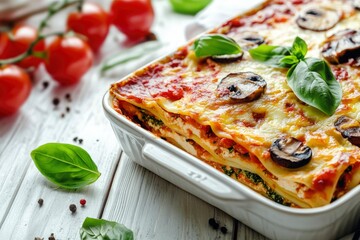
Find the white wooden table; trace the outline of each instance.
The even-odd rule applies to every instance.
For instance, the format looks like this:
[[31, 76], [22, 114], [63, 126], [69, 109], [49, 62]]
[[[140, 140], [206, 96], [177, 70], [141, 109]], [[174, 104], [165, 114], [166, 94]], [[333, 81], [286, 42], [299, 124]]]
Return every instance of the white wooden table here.
[[[93, 69], [86, 74], [79, 85], [71, 87], [60, 87], [54, 82], [40, 69], [36, 77], [36, 82], [30, 97], [20, 111], [14, 116], [0, 119], [0, 239], [11, 240], [33, 239], [38, 236], [47, 240], [52, 232], [58, 240], [79, 239], [79, 230], [86, 217], [102, 218], [119, 222], [133, 230], [136, 239], [266, 239], [220, 210], [171, 184], [129, 160], [122, 152], [108, 121], [104, 116], [101, 103], [104, 94], [110, 84], [156, 56], [151, 54], [145, 56], [128, 64], [121, 66], [115, 71], [103, 77], [99, 77], [97, 65], [115, 52], [122, 52], [125, 47], [121, 45], [123, 38], [114, 28], [111, 32]], [[94, 184], [75, 191], [61, 190], [45, 179], [36, 168], [31, 159], [30, 151], [47, 142], [58, 142], [76, 144], [87, 150], [97, 165], [102, 175]], [[153, 26], [153, 30], [164, 44], [164, 52], [185, 42], [184, 28], [194, 17], [173, 13], [167, 0], [153, 0], [156, 13], [156, 20]], [[226, 226], [228, 233], [224, 234], [211, 228], [207, 221], [211, 218], [218, 220], [221, 226]], [[77, 211], [73, 214], [68, 210], [71, 203], [77, 204]], [[80, 207], [79, 200], [83, 198], [87, 200], [86, 207]], [[60, 102], [56, 108], [52, 102], [54, 98], [58, 98]], [[101, 1], [105, 8], [109, 8], [109, 1]], [[43, 84], [46, 80], [51, 84], [45, 90]], [[82, 144], [74, 141], [75, 137], [83, 140]], [[45, 200], [40, 208], [38, 198]], [[71, 94], [71, 101], [66, 99], [65, 94]], [[65, 19], [59, 17], [55, 25]], [[36, 22], [40, 18], [36, 17], [30, 21]], [[70, 111], [65, 111], [68, 106]]]

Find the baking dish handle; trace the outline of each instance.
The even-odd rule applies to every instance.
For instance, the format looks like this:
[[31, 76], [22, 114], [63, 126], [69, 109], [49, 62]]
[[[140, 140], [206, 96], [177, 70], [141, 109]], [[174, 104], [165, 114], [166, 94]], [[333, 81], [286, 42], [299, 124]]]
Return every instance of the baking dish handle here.
[[170, 153], [164, 149], [150, 143], [146, 143], [142, 149], [144, 157], [171, 171], [172, 173], [185, 180], [191, 184], [204, 191], [209, 195], [217, 199], [229, 201], [242, 201], [249, 200], [249, 196], [247, 196], [241, 192], [232, 190], [231, 187], [223, 183], [222, 177], [227, 177], [214, 175], [210, 176], [202, 166], [188, 163], [187, 160], [183, 159], [176, 155]]

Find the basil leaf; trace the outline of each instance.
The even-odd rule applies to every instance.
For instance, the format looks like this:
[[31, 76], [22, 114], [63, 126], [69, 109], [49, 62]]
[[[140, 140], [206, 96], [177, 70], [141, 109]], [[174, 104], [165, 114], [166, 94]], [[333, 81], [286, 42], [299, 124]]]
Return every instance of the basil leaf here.
[[280, 66], [285, 68], [289, 68], [295, 64], [296, 64], [300, 61], [299, 60], [296, 56], [290, 55], [288, 56], [286, 56], [281, 59], [279, 63]]
[[116, 222], [99, 219], [91, 218], [87, 217], [84, 221], [82, 226], [80, 230], [80, 236], [81, 240], [100, 240], [104, 239], [109, 240], [132, 240], [134, 239], [132, 231], [123, 225]]
[[216, 34], [209, 34], [211, 35], [206, 35], [202, 36], [194, 42], [194, 46], [195, 54], [198, 57], [205, 57], [212, 56], [227, 55], [238, 54], [242, 52], [241, 47], [232, 39], [224, 35]]
[[307, 58], [290, 68], [287, 75], [288, 83], [295, 94], [300, 100], [318, 109], [328, 115], [331, 115], [335, 112], [341, 101], [342, 95], [342, 90], [340, 84], [336, 80], [330, 68], [324, 60], [313, 58]]
[[70, 189], [74, 189], [82, 187], [95, 182], [101, 175], [97, 168], [96, 164], [93, 161], [88, 153], [82, 148], [70, 144], [54, 143], [48, 143], [39, 147], [31, 152], [31, 156], [38, 170], [50, 181], [63, 188]]
[[291, 54], [288, 47], [274, 46], [273, 46], [262, 44], [256, 48], [250, 49], [249, 52], [252, 58], [257, 61], [263, 62], [268, 65], [276, 67], [285, 67], [279, 62], [286, 56], [292, 55]]
[[171, 5], [174, 11], [180, 13], [194, 15], [208, 5], [212, 0], [170, 0]]
[[299, 60], [303, 60], [305, 57], [307, 53], [307, 45], [305, 41], [299, 37], [296, 37], [291, 48], [290, 49], [291, 54], [294, 56]]

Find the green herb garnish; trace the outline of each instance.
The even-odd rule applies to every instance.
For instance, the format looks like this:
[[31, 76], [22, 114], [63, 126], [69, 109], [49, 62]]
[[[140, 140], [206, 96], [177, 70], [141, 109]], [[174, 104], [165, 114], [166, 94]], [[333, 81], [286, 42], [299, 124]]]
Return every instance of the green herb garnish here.
[[161, 126], [165, 124], [160, 120], [155, 117], [148, 114], [144, 111], [141, 111], [142, 115], [142, 120], [145, 122], [147, 122], [155, 126]]
[[83, 187], [96, 181], [101, 175], [97, 168], [96, 164], [93, 161], [88, 153], [82, 148], [70, 144], [54, 143], [49, 143], [41, 146], [31, 152], [31, 156], [37, 168], [48, 180], [61, 187], [67, 189], [75, 189]]
[[251, 54], [252, 58], [256, 60], [275, 67], [283, 67], [280, 63], [281, 59], [282, 59], [286, 56], [290, 56], [291, 54], [289, 50], [289, 48], [278, 46], [273, 46], [262, 44], [256, 48], [250, 49], [249, 52]]
[[195, 54], [198, 57], [219, 56], [223, 55], [227, 55], [240, 54], [242, 51], [241, 47], [237, 44], [235, 40], [224, 35], [218, 34], [210, 34], [202, 36], [194, 42], [194, 46]]
[[116, 222], [99, 219], [91, 218], [87, 217], [84, 221], [82, 226], [80, 230], [80, 240], [99, 240], [103, 239], [112, 240], [134, 240], [133, 232], [127, 228], [123, 225]]
[[225, 174], [231, 177], [235, 172], [233, 168], [231, 166], [228, 170], [228, 167], [224, 165], [223, 167], [222, 165], [222, 168]]
[[288, 84], [298, 98], [302, 101], [328, 115], [332, 115], [340, 104], [342, 96], [342, 90], [340, 84], [337, 82], [335, 77], [327, 63], [323, 60], [315, 58], [305, 58], [307, 51], [307, 44], [303, 39], [296, 37], [291, 47], [287, 47], [263, 45], [253, 49], [250, 49], [249, 52], [253, 59], [260, 61], [275, 67], [289, 68], [287, 75]]

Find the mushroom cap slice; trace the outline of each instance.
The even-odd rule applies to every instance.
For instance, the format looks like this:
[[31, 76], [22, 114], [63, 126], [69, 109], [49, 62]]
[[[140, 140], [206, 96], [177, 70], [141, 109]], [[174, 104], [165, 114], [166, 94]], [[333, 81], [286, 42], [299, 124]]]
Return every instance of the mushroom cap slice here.
[[224, 99], [234, 101], [239, 103], [244, 102], [248, 102], [253, 101], [259, 98], [263, 93], [266, 86], [266, 81], [259, 75], [252, 72], [241, 72], [237, 73], [231, 73], [229, 74], [221, 80], [217, 88], [218, 96]]
[[270, 148], [270, 155], [272, 160], [278, 164], [286, 168], [298, 168], [306, 165], [310, 161], [312, 156], [312, 152], [311, 148], [305, 145], [300, 141], [295, 138], [291, 137], [283, 137], [274, 141]]
[[240, 45], [242, 49], [247, 51], [248, 50], [256, 47], [264, 43], [265, 41], [264, 37], [263, 37], [256, 32], [250, 31], [242, 31], [244, 32], [240, 32], [233, 36], [233, 39]]
[[323, 44], [322, 53], [323, 57], [331, 64], [336, 64], [347, 63], [351, 58], [360, 64], [360, 31], [356, 30], [349, 29], [345, 29], [338, 32], [334, 34], [327, 38]]
[[337, 131], [339, 131], [343, 137], [347, 139], [354, 145], [360, 147], [360, 123], [357, 121], [353, 119], [346, 116], [341, 116], [336, 120], [334, 124]]
[[325, 31], [330, 29], [334, 27], [339, 21], [341, 16], [339, 12], [335, 9], [328, 6], [312, 6], [314, 7], [307, 8], [300, 12], [299, 16], [297, 17], [296, 22], [299, 27], [303, 29], [306, 29], [314, 31]]

